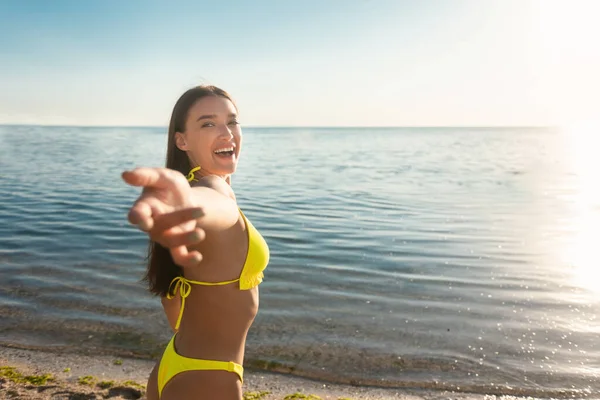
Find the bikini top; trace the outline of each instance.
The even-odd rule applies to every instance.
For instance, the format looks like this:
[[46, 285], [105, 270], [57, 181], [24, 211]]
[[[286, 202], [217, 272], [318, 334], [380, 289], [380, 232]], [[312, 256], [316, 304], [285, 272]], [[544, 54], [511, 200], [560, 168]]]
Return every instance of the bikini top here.
[[172, 280], [167, 295], [167, 299], [172, 299], [175, 293], [179, 292], [181, 296], [181, 309], [174, 329], [178, 330], [184, 310], [186, 296], [187, 298], [191, 291], [191, 284], [206, 286], [219, 286], [239, 282], [239, 286], [240, 290], [249, 290], [259, 285], [262, 281], [264, 277], [263, 271], [265, 270], [268, 264], [270, 255], [267, 243], [257, 230], [245, 216], [241, 210], [239, 210], [241, 215], [245, 222], [248, 240], [248, 249], [245, 262], [240, 275], [237, 279], [219, 282], [206, 282], [190, 280], [182, 276], [178, 276]]

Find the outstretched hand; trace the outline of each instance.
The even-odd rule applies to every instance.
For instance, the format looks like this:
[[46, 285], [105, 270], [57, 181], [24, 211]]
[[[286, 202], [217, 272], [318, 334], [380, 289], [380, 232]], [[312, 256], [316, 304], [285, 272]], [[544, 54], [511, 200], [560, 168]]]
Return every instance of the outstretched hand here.
[[123, 172], [122, 177], [125, 182], [132, 186], [143, 187], [142, 192], [129, 211], [128, 220], [142, 231], [147, 232], [151, 240], [156, 242], [169, 250], [175, 263], [183, 267], [195, 265], [203, 258], [197, 250], [189, 251], [187, 247], [198, 243], [204, 239], [206, 233], [196, 226], [196, 220], [204, 215], [202, 208], [195, 205], [191, 202], [191, 187], [183, 175], [177, 171], [165, 168], [137, 168], [131, 171]]

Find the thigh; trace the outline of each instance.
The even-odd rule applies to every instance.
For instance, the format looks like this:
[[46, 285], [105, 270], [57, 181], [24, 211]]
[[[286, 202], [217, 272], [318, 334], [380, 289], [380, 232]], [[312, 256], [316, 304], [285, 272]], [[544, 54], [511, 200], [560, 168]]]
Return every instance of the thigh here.
[[237, 374], [231, 372], [218, 370], [212, 371], [189, 371], [183, 372], [175, 376], [170, 380], [162, 391], [161, 400], [242, 400], [242, 385]]

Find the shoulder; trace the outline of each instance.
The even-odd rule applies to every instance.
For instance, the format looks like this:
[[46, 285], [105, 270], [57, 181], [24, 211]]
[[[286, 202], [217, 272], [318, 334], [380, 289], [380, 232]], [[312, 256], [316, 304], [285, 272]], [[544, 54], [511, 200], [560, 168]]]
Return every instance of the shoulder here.
[[198, 181], [193, 182], [191, 186], [194, 187], [206, 187], [212, 189], [225, 196], [234, 200], [236, 200], [233, 190], [229, 184], [223, 179], [215, 175], [211, 175], [200, 178]]

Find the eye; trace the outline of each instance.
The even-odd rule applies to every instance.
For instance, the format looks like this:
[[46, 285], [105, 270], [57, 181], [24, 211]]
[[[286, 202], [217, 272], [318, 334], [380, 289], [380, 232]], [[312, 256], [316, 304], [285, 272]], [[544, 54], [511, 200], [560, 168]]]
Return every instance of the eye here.
[[237, 120], [233, 120], [228, 123], [230, 125], [239, 125], [239, 122]]
[[204, 128], [209, 127], [214, 127], [215, 125], [214, 123], [210, 122], [206, 122], [200, 127]]

